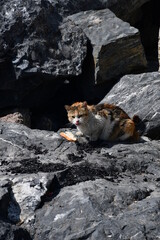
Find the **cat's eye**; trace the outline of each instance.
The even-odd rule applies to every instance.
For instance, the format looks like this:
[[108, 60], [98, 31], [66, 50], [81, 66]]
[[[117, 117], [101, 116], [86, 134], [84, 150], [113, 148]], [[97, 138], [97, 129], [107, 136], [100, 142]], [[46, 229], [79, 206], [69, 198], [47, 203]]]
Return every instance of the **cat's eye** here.
[[72, 116], [72, 118], [75, 118], [75, 116]]
[[83, 117], [82, 113], [81, 115], [78, 115], [78, 119], [79, 118]]

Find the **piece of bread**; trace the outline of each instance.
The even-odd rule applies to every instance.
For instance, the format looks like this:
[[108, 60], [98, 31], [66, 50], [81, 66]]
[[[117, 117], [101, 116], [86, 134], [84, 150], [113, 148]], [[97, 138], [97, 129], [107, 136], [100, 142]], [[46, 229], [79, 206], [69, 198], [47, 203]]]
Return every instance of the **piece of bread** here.
[[61, 136], [68, 140], [68, 141], [75, 142], [77, 139], [72, 133], [67, 131], [68, 132], [61, 132], [60, 135]]

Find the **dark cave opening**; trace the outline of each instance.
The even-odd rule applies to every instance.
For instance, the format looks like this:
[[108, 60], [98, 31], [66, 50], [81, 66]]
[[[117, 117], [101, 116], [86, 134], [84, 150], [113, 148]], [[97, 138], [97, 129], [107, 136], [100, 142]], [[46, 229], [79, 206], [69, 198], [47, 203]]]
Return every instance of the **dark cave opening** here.
[[63, 80], [64, 81], [60, 88], [54, 94], [52, 98], [52, 94], [48, 102], [44, 104], [44, 106], [41, 105], [40, 108], [36, 107], [31, 109], [32, 115], [31, 128], [35, 129], [36, 128], [43, 130], [50, 130], [57, 131], [61, 128], [68, 126], [68, 122], [67, 115], [64, 105], [70, 105], [75, 102], [80, 101], [86, 101], [90, 104], [96, 104], [101, 101], [104, 96], [108, 93], [115, 83], [116, 79], [102, 84], [96, 85], [95, 82], [95, 66], [92, 52], [93, 50], [90, 41], [88, 41], [87, 46], [87, 54], [84, 60], [82, 67], [82, 73], [78, 76], [74, 76], [64, 77]]
[[76, 88], [76, 82], [77, 80], [70, 77], [69, 77], [65, 79], [63, 83], [57, 91], [53, 94], [51, 93], [47, 102], [36, 107], [31, 108], [32, 117], [31, 118], [31, 128], [35, 129], [45, 130], [49, 130], [58, 131], [59, 128], [64, 126], [67, 122], [67, 116], [66, 111], [64, 105], [66, 104], [70, 104], [78, 99], [80, 99], [79, 93]]

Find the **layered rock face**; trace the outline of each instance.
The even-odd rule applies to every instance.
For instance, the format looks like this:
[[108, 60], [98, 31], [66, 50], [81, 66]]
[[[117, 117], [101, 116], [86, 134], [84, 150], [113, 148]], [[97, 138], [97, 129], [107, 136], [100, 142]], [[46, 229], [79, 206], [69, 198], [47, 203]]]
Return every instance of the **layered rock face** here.
[[[160, 235], [159, 201], [160, 197], [159, 183], [160, 179], [160, 96], [159, 92], [160, 84], [160, 74], [150, 69], [157, 69], [158, 49], [158, 31], [154, 32], [152, 40], [147, 36], [147, 29], [159, 29], [159, 22], [156, 7], [151, 8], [148, 20], [149, 7], [154, 5], [158, 6], [158, 1], [140, 0], [80, 0], [76, 1], [68, 0], [36, 0], [32, 1], [2, 0], [0, 6], [0, 155], [0, 239], [9, 240], [55, 240], [63, 240], [128, 239], [136, 240], [145, 239], [158, 239]], [[142, 136], [139, 142], [90, 142], [84, 137], [78, 137], [77, 142], [69, 142], [60, 136], [60, 131], [71, 131], [74, 135], [77, 129], [66, 127], [67, 119], [64, 105], [83, 100], [93, 104], [101, 102], [114, 103], [124, 109], [131, 117], [135, 114], [139, 116], [141, 120], [137, 126]]]

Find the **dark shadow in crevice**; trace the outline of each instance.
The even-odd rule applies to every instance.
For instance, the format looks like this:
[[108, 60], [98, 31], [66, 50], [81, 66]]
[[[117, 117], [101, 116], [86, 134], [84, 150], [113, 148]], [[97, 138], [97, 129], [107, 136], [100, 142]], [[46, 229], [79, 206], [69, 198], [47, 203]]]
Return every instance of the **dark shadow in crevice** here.
[[116, 84], [117, 80], [118, 79], [113, 79], [100, 84], [96, 84], [95, 81], [95, 64], [93, 54], [93, 50], [91, 42], [88, 39], [87, 44], [87, 54], [85, 59], [84, 60], [82, 68], [82, 73], [77, 79], [77, 91], [81, 92], [81, 98], [82, 102], [84, 100], [88, 102], [90, 104], [96, 104], [101, 101], [106, 94], [110, 91], [112, 87]]
[[[33, 174], [40, 172], [52, 172], [61, 171], [65, 169], [65, 165], [60, 163], [59, 164], [53, 163], [47, 163], [49, 164], [41, 163], [38, 159], [38, 157], [34, 158], [28, 158], [24, 159], [21, 161], [21, 165], [19, 166], [14, 167], [10, 168], [11, 173], [16, 174], [28, 174], [35, 173]], [[40, 153], [41, 149], [40, 151], [37, 149], [39, 153]], [[28, 148], [31, 149], [33, 148]], [[43, 153], [42, 151], [41, 153]]]
[[26, 229], [20, 228], [16, 229], [14, 231], [14, 240], [32, 240], [32, 239], [29, 233]]
[[153, 140], [160, 140], [160, 127], [158, 126], [154, 128], [149, 130], [145, 135]]
[[86, 161], [79, 162], [78, 164], [75, 164], [65, 170], [61, 172], [57, 175], [58, 180], [62, 188], [67, 186], [71, 186], [76, 184], [79, 183], [87, 181], [93, 181], [97, 179], [105, 179], [112, 182], [115, 182], [118, 177], [119, 173], [119, 169], [116, 166], [116, 160], [114, 159], [113, 158], [111, 162], [108, 162], [108, 166], [105, 167], [101, 165], [102, 166], [97, 166], [96, 164], [92, 164]]
[[160, 24], [160, 16], [159, 12], [160, 6], [160, 1], [158, 0], [151, 0], [142, 6], [140, 10], [141, 10], [141, 17], [134, 25], [134, 27], [138, 28], [140, 32], [141, 39], [144, 49], [147, 61], [148, 61], [148, 71], [157, 71], [159, 67], [158, 56], [158, 39]]
[[21, 214], [21, 209], [14, 195], [12, 188], [9, 189], [10, 200], [8, 208], [8, 217], [9, 221], [13, 224], [17, 224], [21, 222], [20, 216]]
[[61, 187], [58, 180], [56, 175], [55, 175], [51, 182], [48, 184], [46, 193], [41, 197], [41, 201], [39, 205], [38, 205], [36, 209], [38, 209], [42, 208], [45, 203], [45, 202], [49, 202], [50, 201], [58, 195], [61, 189]]
[[0, 203], [0, 220], [2, 220], [4, 222], [9, 223], [14, 225], [20, 222], [20, 218], [21, 210], [19, 205], [14, 196], [11, 185], [7, 183], [7, 188], [8, 192], [2, 196]]
[[10, 220], [8, 218], [8, 209], [11, 198], [9, 192], [9, 191], [1, 197], [0, 204], [0, 220], [4, 221], [5, 222], [10, 222]]

